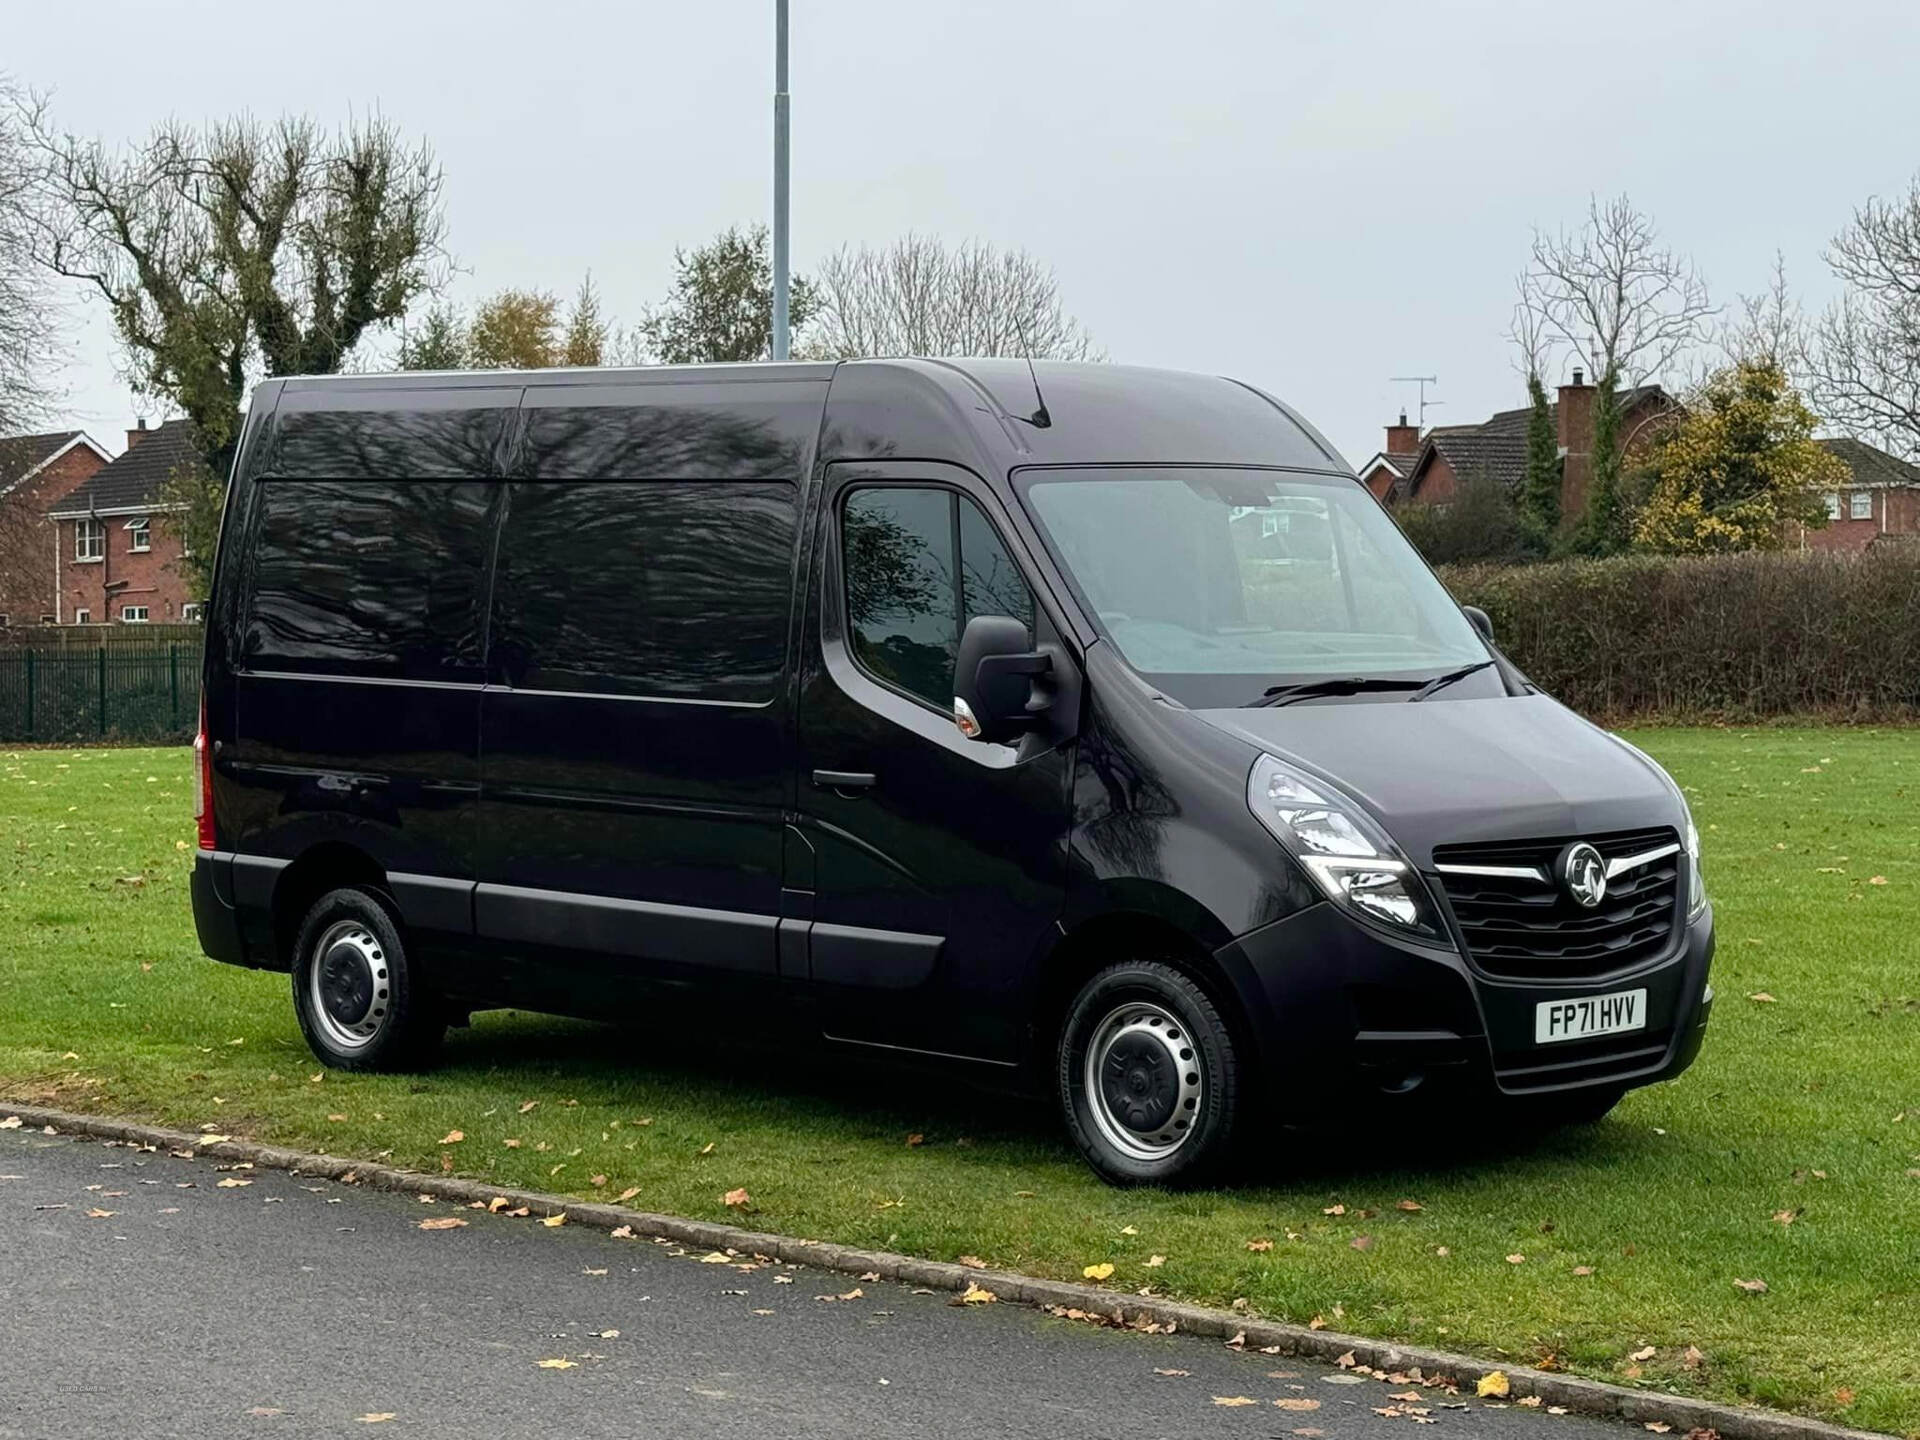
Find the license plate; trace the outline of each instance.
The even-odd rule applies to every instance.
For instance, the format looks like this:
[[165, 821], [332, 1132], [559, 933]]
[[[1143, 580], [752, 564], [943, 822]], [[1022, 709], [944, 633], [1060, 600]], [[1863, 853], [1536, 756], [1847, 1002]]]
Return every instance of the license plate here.
[[1575, 999], [1541, 1002], [1536, 1007], [1535, 1043], [1544, 1044], [1578, 1040], [1646, 1029], [1647, 989], [1638, 989]]

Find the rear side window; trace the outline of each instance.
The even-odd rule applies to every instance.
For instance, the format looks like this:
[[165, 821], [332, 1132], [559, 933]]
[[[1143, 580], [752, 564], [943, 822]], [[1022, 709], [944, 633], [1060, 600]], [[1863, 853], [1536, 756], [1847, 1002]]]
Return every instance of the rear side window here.
[[795, 520], [795, 488], [786, 482], [521, 482], [513, 485], [497, 563], [492, 652], [505, 679], [516, 688], [755, 703], [772, 700], [782, 671], [789, 618]]
[[1031, 635], [1035, 619], [1033, 594], [987, 517], [971, 499], [944, 488], [889, 487], [854, 490], [845, 502], [842, 541], [849, 630], [855, 658], [875, 677], [946, 712], [953, 700], [953, 672], [959, 638], [968, 620], [977, 615], [1006, 615], [1023, 621]]
[[475, 680], [480, 675], [482, 590], [494, 486], [480, 482], [273, 481], [260, 481], [256, 500], [259, 516], [253, 553], [254, 580], [242, 654], [249, 667], [430, 680]]

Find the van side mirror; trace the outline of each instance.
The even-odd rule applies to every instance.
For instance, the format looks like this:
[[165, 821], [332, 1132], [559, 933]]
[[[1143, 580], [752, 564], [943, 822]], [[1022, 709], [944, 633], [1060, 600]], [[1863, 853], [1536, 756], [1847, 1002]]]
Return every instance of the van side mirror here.
[[1053, 668], [1052, 656], [1034, 649], [1026, 624], [1007, 616], [976, 616], [969, 621], [959, 642], [954, 677], [954, 717], [961, 734], [986, 742], [1005, 743], [1044, 725], [1053, 702], [1052, 687], [1045, 682]]
[[1463, 611], [1474, 628], [1489, 645], [1494, 644], [1494, 634], [1491, 620], [1487, 612], [1477, 606], [1462, 606]]

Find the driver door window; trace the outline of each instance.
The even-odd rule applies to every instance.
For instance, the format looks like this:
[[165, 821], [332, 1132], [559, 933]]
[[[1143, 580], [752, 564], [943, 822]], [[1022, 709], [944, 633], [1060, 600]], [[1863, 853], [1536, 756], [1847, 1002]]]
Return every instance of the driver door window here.
[[843, 510], [842, 541], [848, 626], [854, 658], [875, 679], [947, 714], [953, 700], [953, 671], [959, 638], [968, 620], [977, 615], [1007, 615], [1022, 621], [1031, 633], [1034, 621], [1033, 595], [989, 520], [971, 498], [937, 487], [875, 487], [852, 491]]

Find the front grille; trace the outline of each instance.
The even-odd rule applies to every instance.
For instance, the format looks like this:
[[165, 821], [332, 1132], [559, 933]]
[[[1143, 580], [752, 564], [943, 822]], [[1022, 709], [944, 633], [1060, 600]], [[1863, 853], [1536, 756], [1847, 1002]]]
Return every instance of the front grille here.
[[1495, 1071], [1502, 1088], [1510, 1092], [1558, 1088], [1576, 1084], [1590, 1084], [1630, 1077], [1658, 1067], [1667, 1058], [1671, 1037], [1670, 1029], [1653, 1032], [1637, 1032], [1565, 1047], [1566, 1053], [1556, 1053], [1543, 1062], [1541, 1049], [1533, 1047], [1522, 1057], [1495, 1056]]
[[[1475, 966], [1489, 976], [1535, 980], [1588, 978], [1620, 971], [1666, 953], [1678, 925], [1683, 854], [1678, 850], [1609, 878], [1603, 903], [1589, 910], [1568, 896], [1554, 871], [1555, 861], [1574, 838], [1587, 840], [1606, 862], [1635, 856], [1679, 841], [1673, 829], [1661, 828], [1594, 836], [1437, 847], [1433, 855], [1438, 877]], [[1532, 869], [1544, 878], [1458, 873], [1457, 867]]]

